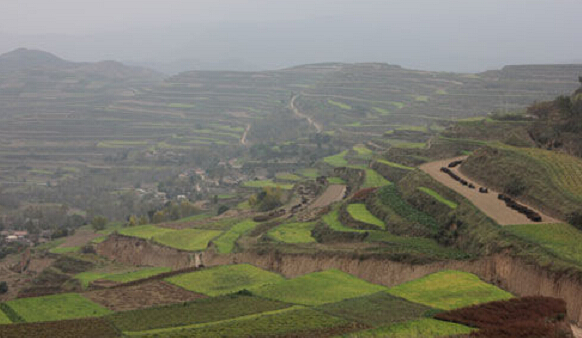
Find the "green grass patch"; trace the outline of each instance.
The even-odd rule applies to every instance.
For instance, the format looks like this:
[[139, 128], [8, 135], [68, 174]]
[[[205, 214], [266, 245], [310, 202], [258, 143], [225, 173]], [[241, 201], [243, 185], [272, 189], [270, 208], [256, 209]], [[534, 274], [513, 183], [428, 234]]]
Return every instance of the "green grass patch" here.
[[378, 160], [377, 161], [377, 162], [385, 164], [392, 167], [407, 170], [414, 170], [414, 168], [413, 167], [409, 167], [402, 164], [397, 163], [382, 159]]
[[84, 288], [87, 288], [90, 282], [98, 279], [102, 279], [124, 283], [146, 278], [162, 273], [171, 271], [171, 268], [167, 267], [154, 267], [150, 268], [146, 268], [135, 271], [120, 273], [92, 272], [83, 272], [76, 275], [74, 277], [80, 281]]
[[8, 317], [2, 310], [0, 307], [0, 324], [8, 324], [12, 323], [12, 322]]
[[302, 178], [299, 176], [294, 174], [288, 173], [278, 173], [277, 172], [276, 177], [278, 180], [289, 181], [300, 181]]
[[285, 278], [277, 274], [266, 271], [248, 264], [243, 264], [239, 265], [225, 265], [207, 269], [200, 271], [184, 274], [168, 278], [166, 281], [181, 287], [187, 290], [205, 294], [211, 296], [216, 296], [236, 292], [241, 290], [268, 284], [279, 282]]
[[277, 241], [287, 243], [308, 243], [315, 242], [315, 239], [311, 235], [311, 231], [314, 227], [315, 223], [286, 223], [278, 226], [268, 232], [269, 236]]
[[380, 188], [378, 192], [378, 195], [382, 204], [388, 207], [397, 214], [410, 222], [421, 224], [425, 226], [432, 231], [437, 231], [439, 226], [437, 221], [431, 216], [415, 208], [403, 199], [396, 187], [394, 185], [391, 185]]
[[180, 103], [170, 103], [168, 106], [171, 108], [194, 108], [195, 106], [194, 104]]
[[285, 184], [274, 182], [271, 180], [258, 180], [256, 181], [247, 181], [243, 182], [243, 186], [245, 187], [252, 188], [262, 188], [269, 187], [274, 188], [278, 187], [285, 190], [289, 190], [293, 188], [293, 184]]
[[337, 303], [326, 304], [318, 307], [317, 309], [326, 313], [353, 321], [360, 322], [373, 327], [395, 323], [419, 318], [431, 308], [420, 304], [412, 303], [404, 299], [390, 295], [385, 292], [380, 292], [366, 296], [348, 299]]
[[180, 230], [168, 229], [149, 225], [141, 225], [143, 226], [127, 227], [119, 231], [120, 234], [128, 236], [146, 239], [152, 239], [156, 242], [171, 247], [184, 250], [196, 251], [205, 249], [210, 241], [222, 233], [221, 231], [215, 230], [188, 229]]
[[319, 172], [318, 169], [314, 168], [306, 168], [300, 170], [299, 173], [301, 175], [308, 178], [315, 178], [319, 176]]
[[372, 169], [366, 168], [365, 171], [365, 178], [363, 186], [363, 188], [377, 187], [389, 185], [391, 184], [391, 182], [387, 180], [382, 176]]
[[359, 332], [345, 336], [345, 337], [372, 338], [370, 337], [395, 338], [403, 338], [420, 337], [424, 338], [435, 337], [444, 337], [460, 335], [466, 335], [477, 330], [457, 323], [446, 322], [433, 319], [426, 318], [417, 320], [400, 323]]
[[401, 297], [413, 302], [445, 310], [450, 310], [493, 301], [509, 299], [513, 297], [511, 294], [492, 285], [486, 283], [474, 275], [469, 273], [449, 270], [432, 274], [416, 280], [399, 285], [390, 289], [389, 293], [396, 296]]
[[529, 242], [537, 244], [549, 251], [561, 259], [574, 263], [579, 266], [582, 265], [582, 246], [579, 244], [582, 243], [582, 232], [569, 224], [559, 223], [561, 224], [537, 224], [515, 225], [506, 226], [503, 229]]
[[384, 108], [376, 107], [371, 108], [378, 113], [382, 115], [389, 115], [390, 113], [390, 111]]
[[72, 253], [76, 252], [80, 250], [80, 247], [78, 246], [74, 247], [58, 247], [50, 249], [49, 252], [55, 254], [61, 254]]
[[218, 253], [231, 253], [234, 248], [235, 242], [243, 235], [255, 228], [257, 223], [251, 220], [247, 220], [236, 224], [229, 230], [224, 233], [213, 242], [218, 248]]
[[254, 314], [282, 309], [290, 307], [290, 305], [283, 303], [256, 297], [238, 295], [234, 296], [229, 295], [220, 297], [200, 299], [192, 302], [175, 304], [166, 306], [144, 309], [120, 312], [107, 317], [118, 328], [123, 331], [140, 331], [181, 326], [202, 323], [209, 323]]
[[6, 302], [5, 304], [15, 311], [21, 317], [27, 322], [55, 321], [68, 319], [103, 316], [111, 313], [111, 311], [95, 303], [76, 293], [68, 293], [41, 297], [27, 298], [22, 298]]
[[340, 102], [329, 99], [327, 102], [332, 105], [345, 110], [351, 110], [352, 108], [350, 105]]
[[154, 240], [159, 243], [171, 247], [184, 250], [197, 251], [206, 249], [210, 241], [221, 234], [223, 232], [216, 230], [186, 229], [183, 230], [175, 231], [165, 233], [159, 236], [154, 237]]
[[415, 101], [420, 102], [428, 102], [429, 98], [428, 96], [422, 95], [418, 95], [414, 97]]
[[307, 274], [290, 280], [286, 280], [275, 284], [271, 284], [252, 289], [253, 292], [260, 296], [285, 302], [306, 305], [321, 305], [327, 303], [333, 303], [341, 301], [345, 299], [358, 297], [386, 290], [385, 287], [369, 283], [353, 276], [337, 270], [328, 270], [326, 271]]
[[390, 104], [391, 104], [395, 107], [399, 109], [400, 109], [404, 108], [405, 104], [401, 102], [391, 101]]
[[408, 149], [423, 149], [426, 147], [426, 143], [422, 143], [418, 142], [419, 143], [411, 142], [402, 142], [394, 145], [395, 148]]
[[351, 204], [347, 206], [347, 211], [354, 220], [368, 224], [375, 225], [383, 229], [384, 229], [385, 225], [383, 221], [379, 219], [369, 212], [364, 204]]
[[341, 185], [345, 185], [346, 183], [342, 178], [338, 177], [328, 177], [327, 179], [329, 184]]
[[356, 146], [352, 148], [356, 151], [358, 155], [358, 156], [363, 158], [368, 159], [373, 157], [374, 153], [373, 151], [365, 147], [359, 146], [361, 147]]
[[241, 210], [250, 210], [252, 209], [251, 204], [250, 206], [248, 199], [237, 204], [236, 209]]
[[335, 155], [329, 156], [324, 158], [323, 161], [328, 164], [334, 167], [344, 167], [348, 165], [348, 163], [345, 157], [347, 155], [348, 151], [349, 150], [345, 150], [340, 153]]
[[452, 209], [456, 209], [458, 205], [458, 204], [443, 197], [435, 191], [429, 188], [425, 187], [419, 187], [418, 189], [423, 192], [432, 197], [436, 200], [446, 205]]

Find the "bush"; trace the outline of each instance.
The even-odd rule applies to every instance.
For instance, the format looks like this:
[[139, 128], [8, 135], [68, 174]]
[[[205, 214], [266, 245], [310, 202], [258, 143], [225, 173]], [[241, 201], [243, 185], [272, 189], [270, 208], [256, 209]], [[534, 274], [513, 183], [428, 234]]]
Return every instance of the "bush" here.
[[107, 223], [107, 218], [106, 218], [102, 216], [97, 216], [92, 219], [91, 224], [94, 230], [97, 231], [104, 230]]
[[582, 210], [578, 211], [576, 211], [569, 214], [567, 218], [568, 222], [577, 228], [581, 230], [582, 230]]
[[6, 281], [1, 281], [0, 284], [0, 294], [3, 294], [7, 292], [8, 290], [8, 286]]
[[217, 215], [220, 215], [224, 213], [230, 209], [228, 206], [224, 205], [220, 205], [217, 212]]
[[504, 192], [510, 195], [515, 196], [519, 196], [523, 194], [527, 188], [526, 185], [521, 178], [517, 177], [512, 177], [509, 181], [505, 186]]

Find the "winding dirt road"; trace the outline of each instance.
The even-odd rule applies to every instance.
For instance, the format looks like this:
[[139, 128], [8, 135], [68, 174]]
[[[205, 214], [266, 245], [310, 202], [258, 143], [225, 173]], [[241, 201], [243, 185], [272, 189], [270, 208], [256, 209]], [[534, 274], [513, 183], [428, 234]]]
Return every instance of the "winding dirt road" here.
[[241, 138], [240, 142], [242, 145], [246, 145], [246, 142], [247, 136], [250, 130], [251, 126], [251, 124], [247, 124], [247, 125], [243, 134]]
[[[533, 224], [535, 223], [522, 214], [506, 206], [504, 202], [498, 199], [499, 192], [489, 189], [489, 193], [482, 193], [478, 192], [479, 184], [459, 172], [458, 167], [450, 169], [464, 179], [475, 184], [476, 188], [471, 189], [454, 180], [448, 175], [440, 171], [440, 167], [447, 167], [450, 162], [457, 160], [462, 160], [467, 157], [456, 158], [432, 162], [421, 165], [420, 169], [432, 176], [436, 180], [467, 198], [477, 207], [487, 215], [501, 225], [524, 224]], [[562, 222], [542, 213], [538, 210], [528, 205], [527, 207], [539, 213], [542, 217], [542, 223], [560, 223]]]
[[317, 133], [321, 133], [323, 129], [321, 125], [313, 120], [311, 117], [303, 113], [301, 113], [295, 105], [295, 101], [298, 96], [299, 95], [294, 95], [291, 100], [290, 103], [290, 108], [296, 116], [297, 116], [302, 119], [306, 119], [309, 123], [310, 125], [314, 126], [317, 131]]

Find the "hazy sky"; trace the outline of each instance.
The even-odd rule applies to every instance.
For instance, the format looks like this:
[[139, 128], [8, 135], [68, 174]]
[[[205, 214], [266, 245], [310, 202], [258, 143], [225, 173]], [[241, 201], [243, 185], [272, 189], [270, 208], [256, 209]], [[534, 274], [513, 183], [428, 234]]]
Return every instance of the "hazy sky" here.
[[91, 61], [110, 59], [152, 64], [176, 62], [176, 68], [277, 68], [306, 63], [334, 61], [345, 62], [385, 62], [420, 69], [463, 71], [480, 71], [518, 63], [547, 63], [582, 62], [581, 28], [582, 0], [382, 0], [308, 0], [79, 0], [0, 0], [0, 53], [23, 47], [42, 49], [74, 61]]

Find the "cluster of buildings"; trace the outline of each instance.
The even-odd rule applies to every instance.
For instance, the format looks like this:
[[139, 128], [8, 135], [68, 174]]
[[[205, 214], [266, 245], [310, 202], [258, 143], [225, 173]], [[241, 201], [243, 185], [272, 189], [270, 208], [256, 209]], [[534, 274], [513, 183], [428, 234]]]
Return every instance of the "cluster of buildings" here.
[[44, 230], [37, 234], [31, 234], [27, 231], [9, 230], [0, 231], [0, 243], [19, 243], [31, 246], [36, 243], [41, 243], [50, 242], [52, 233], [50, 230]]

